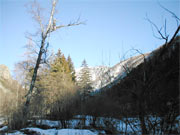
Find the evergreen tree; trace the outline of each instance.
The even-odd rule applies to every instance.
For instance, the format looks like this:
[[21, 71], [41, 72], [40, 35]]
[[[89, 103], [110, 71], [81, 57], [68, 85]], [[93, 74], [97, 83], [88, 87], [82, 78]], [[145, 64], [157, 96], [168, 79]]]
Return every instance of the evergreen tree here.
[[55, 57], [53, 61], [51, 63], [51, 67], [50, 65], [51, 72], [60, 72], [61, 71], [62, 73], [62, 61], [61, 63], [62, 55], [60, 48], [57, 53], [56, 53], [54, 57]]
[[59, 72], [67, 74], [70, 74], [70, 70], [68, 62], [65, 57], [64, 54], [62, 54], [60, 49], [59, 49], [52, 63], [51, 64], [51, 72], [55, 72], [53, 73]]
[[49, 69], [44, 74], [41, 79], [42, 89], [44, 89], [43, 94], [45, 106], [47, 109], [44, 110], [49, 110], [50, 116], [50, 117], [54, 118], [59, 119], [62, 121], [65, 119], [69, 119], [73, 113], [72, 109], [74, 109], [72, 107], [74, 103], [74, 100], [76, 100], [76, 88], [75, 84], [72, 80], [72, 78], [68, 61], [63, 54], [60, 49], [59, 49], [57, 53], [54, 56], [54, 57], [50, 63], [51, 63]]
[[62, 58], [62, 60], [61, 60], [63, 67], [63, 72], [67, 74], [70, 74], [70, 68], [68, 62], [65, 57], [63, 53]]
[[82, 68], [80, 72], [80, 76], [78, 80], [78, 84], [80, 87], [84, 95], [86, 96], [91, 92], [92, 88], [90, 71], [89, 70], [86, 60], [83, 60], [82, 64], [81, 68], [82, 66]]
[[68, 63], [69, 67], [71, 76], [72, 77], [72, 81], [76, 82], [75, 81], [76, 79], [74, 66], [71, 58], [69, 54], [67, 61], [68, 61]]
[[86, 98], [87, 99], [92, 89], [91, 84], [91, 78], [90, 71], [87, 64], [86, 60], [83, 60], [82, 64], [81, 68], [82, 66], [81, 72], [80, 70], [80, 75], [78, 79], [78, 84], [80, 88], [81, 101], [80, 106], [81, 113], [82, 119], [82, 125], [85, 125], [86, 118], [85, 115], [86, 111], [85, 110], [86, 100], [87, 102]]

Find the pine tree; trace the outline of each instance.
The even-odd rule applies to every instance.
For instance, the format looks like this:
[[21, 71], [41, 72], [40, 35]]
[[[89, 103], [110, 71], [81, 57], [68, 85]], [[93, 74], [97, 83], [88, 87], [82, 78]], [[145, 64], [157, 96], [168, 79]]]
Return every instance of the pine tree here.
[[63, 67], [63, 72], [67, 74], [70, 74], [70, 70], [68, 62], [65, 57], [63, 53], [62, 58], [62, 60], [61, 60]]
[[86, 118], [85, 115], [85, 109], [86, 101], [88, 100], [86, 100], [89, 96], [90, 93], [92, 89], [91, 84], [91, 78], [90, 71], [87, 64], [86, 60], [83, 60], [82, 64], [81, 68], [82, 66], [81, 72], [80, 70], [80, 75], [78, 79], [78, 84], [80, 88], [81, 102], [80, 106], [82, 119], [82, 125], [85, 125]]
[[52, 72], [62, 72], [62, 68], [63, 68], [61, 60], [62, 58], [62, 54], [60, 48], [57, 53], [56, 53], [54, 57], [55, 57], [52, 63], [51, 64], [51, 69], [50, 67], [51, 71]]
[[41, 84], [43, 84], [42, 89], [44, 89], [43, 93], [45, 106], [50, 110], [50, 113], [51, 117], [55, 117], [56, 119], [60, 119], [63, 121], [64, 118], [69, 118], [70, 116], [68, 115], [73, 113], [72, 109], [74, 109], [70, 107], [73, 103], [75, 99], [75, 95], [76, 89], [75, 83], [72, 80], [71, 74], [70, 72], [69, 63], [60, 49], [59, 49], [57, 53], [54, 56], [54, 57], [50, 63], [51, 63], [48, 72], [47, 70], [47, 74], [44, 74], [41, 79]]
[[91, 93], [92, 88], [90, 71], [89, 70], [86, 60], [83, 60], [82, 64], [81, 68], [82, 67], [81, 71], [80, 72], [80, 76], [78, 80], [78, 84], [80, 87], [82, 91], [82, 92], [85, 96], [89, 95], [90, 91]]
[[51, 72], [55, 72], [53, 73], [59, 72], [67, 74], [70, 74], [70, 70], [68, 62], [65, 57], [64, 54], [63, 55], [60, 49], [59, 49], [55, 57], [53, 62], [51, 64]]
[[71, 76], [72, 77], [72, 81], [75, 82], [76, 79], [74, 66], [71, 58], [69, 54], [67, 61], [68, 61], [68, 63], [69, 67]]

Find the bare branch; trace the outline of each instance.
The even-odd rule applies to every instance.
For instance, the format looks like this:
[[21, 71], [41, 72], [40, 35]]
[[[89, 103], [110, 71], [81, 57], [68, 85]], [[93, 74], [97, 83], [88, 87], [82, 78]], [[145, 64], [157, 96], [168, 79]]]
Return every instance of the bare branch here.
[[145, 54], [143, 53], [138, 49], [132, 48], [131, 50], [135, 51], [141, 55], [144, 57], [142, 58], [145, 58]]
[[[153, 23], [147, 16], [147, 14], [145, 19], [151, 24], [151, 26], [153, 33], [154, 37], [158, 38], [159, 39], [164, 39], [165, 41], [165, 45], [170, 45], [171, 43], [177, 35], [180, 29], [180, 25], [179, 24], [180, 20], [179, 16], [178, 18], [177, 15], [168, 9], [166, 8], [158, 2], [159, 6], [172, 15], [172, 17], [174, 17], [176, 19], [177, 25], [178, 28], [176, 30], [174, 34], [168, 44], [168, 41], [169, 35], [167, 35], [166, 28], [167, 27], [166, 24], [166, 20], [165, 18], [164, 29], [164, 36], [161, 31], [162, 28], [159, 29], [156, 24]], [[155, 35], [153, 29], [153, 27], [156, 28], [157, 32], [159, 33], [160, 37], [156, 36]]]
[[41, 32], [44, 32], [44, 26], [43, 26], [41, 13], [42, 9], [39, 4], [36, 0], [34, 0], [31, 4], [31, 8], [29, 12], [32, 14], [34, 19], [39, 23], [41, 30]]
[[180, 30], [180, 24], [177, 29], [169, 42], [169, 46], [170, 45], [177, 35]]
[[176, 20], [177, 24], [177, 27], [179, 23], [178, 23], [180, 20], [179, 16], [178, 18], [177, 15], [165, 7], [159, 2], [158, 1], [159, 6], [172, 15], [172, 18], [173, 16]]
[[78, 17], [77, 21], [76, 21], [72, 23], [70, 22], [69, 24], [65, 25], [61, 25], [57, 26], [53, 29], [50, 31], [52, 32], [58, 29], [65, 27], [77, 26], [78, 25], [85, 24], [85, 22], [80, 22], [79, 20], [81, 19], [79, 18]]
[[165, 20], [164, 29], [164, 33], [167, 38], [169, 35], [167, 37], [166, 25], [166, 18]]
[[[161, 28], [158, 28], [158, 26], [148, 18], [147, 13], [146, 16], [145, 20], [147, 20], [151, 25], [151, 26], [153, 33], [154, 37], [160, 39], [161, 40], [165, 40], [165, 44], [167, 44], [169, 35], [166, 35], [166, 32], [165, 33], [165, 35], [163, 35], [161, 31], [162, 30], [162, 26]], [[153, 27], [154, 27], [160, 36], [161, 37], [159, 37], [154, 34]], [[166, 30], [166, 19], [165, 22], [164, 30], [165, 32]]]
[[37, 42], [32, 39], [32, 38], [27, 36], [26, 38], [28, 39], [28, 43], [23, 47], [27, 49], [27, 51], [24, 55], [28, 57], [30, 57], [35, 54], [38, 55], [38, 52], [36, 47], [34, 46], [37, 45]]
[[40, 48], [39, 42], [41, 41], [32, 40], [34, 39], [30, 37], [32, 36], [25, 35], [27, 36], [25, 36], [30, 42], [31, 40], [32, 44], [34, 44], [38, 47]]

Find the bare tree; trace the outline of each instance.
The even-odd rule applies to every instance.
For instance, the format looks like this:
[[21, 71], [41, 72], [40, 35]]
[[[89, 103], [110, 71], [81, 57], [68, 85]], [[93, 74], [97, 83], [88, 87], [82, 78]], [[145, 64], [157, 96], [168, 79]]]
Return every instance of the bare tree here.
[[24, 116], [28, 115], [27, 114], [29, 104], [31, 100], [32, 95], [34, 86], [35, 86], [36, 79], [38, 71], [39, 68], [42, 61], [43, 61], [42, 57], [44, 54], [45, 56], [48, 49], [49, 43], [47, 42], [47, 38], [51, 35], [49, 34], [59, 29], [66, 27], [74, 26], [78, 25], [83, 24], [78, 18], [75, 22], [64, 25], [56, 25], [56, 19], [54, 17], [56, 7], [58, 0], [52, 0], [51, 9], [50, 15], [48, 20], [46, 24], [46, 22], [41, 15], [42, 8], [40, 6], [36, 1], [33, 2], [31, 6], [31, 13], [33, 16], [33, 17], [38, 24], [40, 28], [40, 31], [38, 31], [40, 34], [41, 35], [40, 40], [40, 45], [38, 45], [40, 49], [39, 50], [38, 55], [34, 69], [30, 85], [30, 87], [26, 96], [25, 108], [24, 109]]
[[[179, 25], [180, 19], [174, 12], [173, 12], [168, 9], [162, 5], [163, 4], [158, 3], [160, 7], [170, 14], [172, 15], [172, 16], [175, 20], [177, 24], [177, 28], [173, 35], [172, 36], [170, 40], [169, 39], [169, 34], [167, 34], [167, 22], [166, 18], [164, 21], [164, 25], [160, 27], [157, 26], [153, 21], [148, 18], [147, 13], [146, 16], [145, 20], [147, 20], [151, 25], [152, 30], [153, 34], [154, 37], [158, 39], [166, 41], [165, 42], [165, 47], [169, 45], [170, 45], [177, 35], [180, 29], [180, 23]], [[154, 29], [155, 29], [157, 34], [155, 34]]]

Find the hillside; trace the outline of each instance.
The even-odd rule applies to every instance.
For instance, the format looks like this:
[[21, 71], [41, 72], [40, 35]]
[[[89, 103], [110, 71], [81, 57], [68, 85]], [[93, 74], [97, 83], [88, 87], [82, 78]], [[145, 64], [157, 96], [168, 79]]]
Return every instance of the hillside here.
[[136, 127], [141, 127], [143, 133], [146, 134], [150, 133], [155, 134], [159, 134], [163, 133], [170, 134], [178, 134], [179, 132], [177, 129], [178, 125], [177, 125], [179, 117], [179, 57], [179, 53], [180, 37], [178, 36], [171, 42], [160, 47], [153, 51], [147, 56], [142, 54], [143, 58], [143, 62], [138, 65], [130, 70], [129, 72], [125, 72], [127, 75], [114, 81], [110, 84], [102, 88], [97, 92], [93, 94], [86, 104], [86, 113], [95, 117], [104, 117], [121, 119], [125, 119], [127, 124], [130, 125], [135, 134], [139, 131]]
[[[179, 104], [179, 49], [180, 37], [177, 37], [172, 43], [167, 45], [163, 45], [159, 48], [150, 53], [148, 57], [144, 57], [143, 63], [140, 63], [137, 67], [133, 68], [130, 72], [127, 73], [126, 77], [117, 80], [109, 85], [106, 86], [101, 89], [99, 95], [102, 99], [110, 101], [113, 106], [111, 106], [111, 109], [121, 112], [121, 114], [132, 115], [136, 115], [140, 113], [144, 113], [144, 115], [153, 114], [155, 113], [161, 115], [166, 115], [170, 108], [177, 113], [173, 114], [177, 116], [179, 112], [178, 106]], [[98, 106], [107, 106], [102, 104]], [[106, 112], [111, 115], [112, 112]], [[123, 111], [126, 110], [126, 113]], [[112, 114], [115, 115], [117, 114]]]

